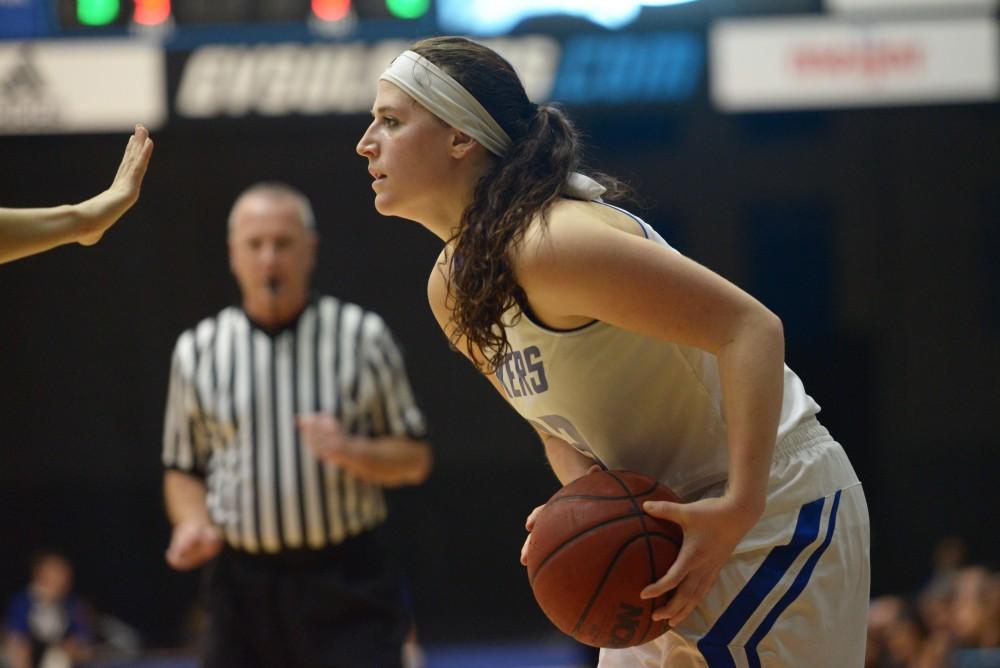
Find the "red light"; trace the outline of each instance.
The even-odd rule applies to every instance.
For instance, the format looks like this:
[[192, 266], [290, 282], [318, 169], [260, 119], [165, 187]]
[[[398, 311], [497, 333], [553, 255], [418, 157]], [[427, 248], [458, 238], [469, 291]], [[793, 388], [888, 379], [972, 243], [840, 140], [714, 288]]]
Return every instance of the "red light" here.
[[312, 0], [312, 10], [316, 17], [324, 21], [328, 21], [332, 22], [344, 19], [348, 14], [351, 8], [351, 0]]
[[143, 25], [150, 26], [162, 24], [169, 19], [171, 12], [171, 5], [170, 0], [135, 0], [135, 4], [133, 16], [133, 21], [138, 24]]

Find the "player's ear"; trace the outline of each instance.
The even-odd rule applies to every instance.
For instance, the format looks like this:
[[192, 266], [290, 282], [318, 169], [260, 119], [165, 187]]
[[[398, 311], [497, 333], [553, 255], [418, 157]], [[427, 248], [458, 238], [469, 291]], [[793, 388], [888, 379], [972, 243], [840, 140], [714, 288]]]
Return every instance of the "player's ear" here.
[[453, 129], [450, 138], [450, 146], [449, 146], [451, 157], [460, 159], [465, 157], [480, 144], [469, 135], [457, 129]]

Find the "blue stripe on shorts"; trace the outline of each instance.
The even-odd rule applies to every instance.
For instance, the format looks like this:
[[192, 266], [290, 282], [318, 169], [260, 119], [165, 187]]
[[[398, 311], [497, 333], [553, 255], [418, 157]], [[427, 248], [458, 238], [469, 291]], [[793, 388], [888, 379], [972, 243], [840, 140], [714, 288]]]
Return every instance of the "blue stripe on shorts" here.
[[[762, 564], [712, 627], [698, 643], [698, 648], [711, 668], [735, 668], [735, 664], [727, 647], [767, 596], [786, 574], [799, 555], [818, 537], [822, 510], [826, 499], [820, 498], [803, 506], [800, 511], [793, 537], [788, 544], [776, 547], [769, 553]], [[799, 592], [789, 598], [787, 592], [776, 607], [790, 604]], [[802, 583], [805, 586], [815, 562], [811, 559]], [[822, 552], [832, 535], [832, 517], [825, 544], [817, 552]], [[770, 620], [769, 628], [774, 622], [770, 614], [761, 627]], [[839, 491], [834, 502], [834, 513], [839, 499]], [[761, 639], [757, 638], [754, 648]]]

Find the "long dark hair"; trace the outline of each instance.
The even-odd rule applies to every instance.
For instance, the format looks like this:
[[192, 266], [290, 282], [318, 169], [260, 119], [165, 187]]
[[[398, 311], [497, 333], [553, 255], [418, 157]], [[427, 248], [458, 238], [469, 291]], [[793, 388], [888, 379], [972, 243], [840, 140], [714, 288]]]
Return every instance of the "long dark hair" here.
[[[449, 242], [454, 248], [447, 291], [453, 326], [450, 336], [453, 344], [464, 335], [471, 358], [477, 347], [486, 357], [486, 371], [496, 371], [511, 350], [503, 325], [503, 315], [514, 306], [517, 318], [526, 304], [511, 267], [511, 252], [522, 240], [527, 227], [538, 214], [544, 222], [549, 208], [557, 201], [569, 174], [579, 169], [581, 148], [578, 132], [560, 108], [531, 103], [512, 65], [492, 50], [465, 38], [444, 36], [424, 39], [410, 48], [435, 64], [465, 87], [509, 135], [513, 143], [504, 157], [498, 157], [489, 173], [477, 183], [472, 204], [464, 211], [459, 225]], [[602, 174], [591, 175], [609, 189], [603, 198], [617, 200], [628, 188], [621, 182]]]

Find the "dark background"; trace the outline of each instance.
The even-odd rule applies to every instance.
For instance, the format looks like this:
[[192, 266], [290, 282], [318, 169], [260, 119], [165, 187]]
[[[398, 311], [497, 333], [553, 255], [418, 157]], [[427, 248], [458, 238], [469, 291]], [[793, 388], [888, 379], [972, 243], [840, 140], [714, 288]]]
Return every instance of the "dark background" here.
[[[68, 247], [0, 268], [0, 600], [24, 584], [28, 553], [44, 545], [66, 550], [78, 567], [78, 590], [104, 610], [134, 624], [154, 647], [178, 643], [199, 576], [171, 572], [161, 558], [170, 536], [160, 497], [159, 443], [170, 353], [179, 332], [237, 299], [225, 252], [225, 218], [234, 195], [255, 180], [280, 178], [312, 196], [322, 237], [315, 286], [381, 312], [404, 344], [413, 381], [432, 428], [437, 468], [425, 486], [390, 493], [394, 547], [410, 580], [423, 638], [433, 642], [539, 636], [552, 632], [533, 601], [518, 559], [525, 514], [557, 489], [536, 438], [460, 356], [450, 351], [426, 307], [425, 282], [440, 243], [414, 222], [382, 218], [374, 211], [365, 162], [352, 151], [369, 119], [354, 116], [173, 124], [155, 134], [156, 148], [139, 205], [94, 248]], [[931, 549], [938, 538], [954, 534], [968, 541], [973, 559], [996, 565], [999, 518], [996, 487], [1000, 303], [1000, 104], [722, 116], [711, 108], [703, 91], [695, 101], [672, 106], [569, 109], [589, 140], [589, 162], [637, 187], [640, 213], [679, 249], [751, 291], [785, 320], [789, 363], [824, 409], [820, 417], [843, 443], [865, 483], [873, 520], [873, 592], [913, 591], [929, 573]], [[43, 206], [84, 199], [110, 184], [125, 136], [0, 137], [0, 206]]]

